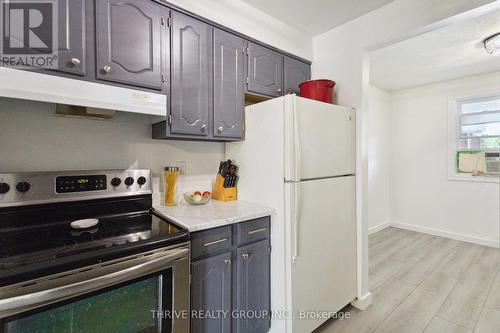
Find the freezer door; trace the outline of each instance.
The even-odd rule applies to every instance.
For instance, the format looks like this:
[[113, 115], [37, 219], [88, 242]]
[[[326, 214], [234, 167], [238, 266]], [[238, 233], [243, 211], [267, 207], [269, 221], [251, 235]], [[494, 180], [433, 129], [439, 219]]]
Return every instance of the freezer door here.
[[356, 239], [355, 216], [355, 177], [345, 177], [306, 181], [286, 184], [286, 196], [289, 203], [291, 217], [288, 222], [291, 250], [289, 258], [289, 264], [291, 275], [291, 307], [292, 313], [297, 319], [292, 321], [290, 333], [310, 333], [325, 321], [324, 312], [336, 312], [348, 304], [356, 297]]
[[294, 181], [342, 175], [355, 174], [355, 123], [353, 110], [349, 108], [315, 101], [292, 95], [286, 98], [285, 119], [285, 179]]

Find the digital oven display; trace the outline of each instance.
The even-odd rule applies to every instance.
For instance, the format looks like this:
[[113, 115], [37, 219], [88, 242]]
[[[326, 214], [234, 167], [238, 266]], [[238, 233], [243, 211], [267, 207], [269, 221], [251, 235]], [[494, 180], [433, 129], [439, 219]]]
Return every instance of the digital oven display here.
[[89, 176], [62, 176], [56, 177], [56, 193], [69, 193], [73, 192], [96, 191], [107, 190], [107, 183], [105, 175], [91, 175]]

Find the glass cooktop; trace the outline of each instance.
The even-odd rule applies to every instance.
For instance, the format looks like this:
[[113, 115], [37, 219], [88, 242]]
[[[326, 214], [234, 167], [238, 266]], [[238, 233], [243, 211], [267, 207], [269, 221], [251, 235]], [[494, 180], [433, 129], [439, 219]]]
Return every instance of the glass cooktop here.
[[[70, 219], [52, 223], [44, 223], [46, 220], [24, 226], [2, 226], [2, 218], [0, 218], [0, 287], [8, 285], [85, 267], [116, 259], [138, 254], [165, 247], [177, 245], [189, 241], [189, 236], [186, 230], [173, 224], [150, 211], [138, 213], [131, 213], [101, 217], [97, 225], [87, 229], [74, 229], [69, 224], [76, 219]], [[93, 218], [87, 215], [79, 218]], [[20, 222], [15, 220], [11, 222]]]
[[96, 226], [85, 229], [75, 229], [70, 226], [71, 221], [58, 222], [53, 224], [39, 225], [4, 232], [0, 232], [0, 270], [11, 267], [25, 265], [53, 260], [57, 258], [119, 246], [160, 238], [165, 239], [180, 232], [178, 228], [154, 214], [149, 212], [101, 218]]

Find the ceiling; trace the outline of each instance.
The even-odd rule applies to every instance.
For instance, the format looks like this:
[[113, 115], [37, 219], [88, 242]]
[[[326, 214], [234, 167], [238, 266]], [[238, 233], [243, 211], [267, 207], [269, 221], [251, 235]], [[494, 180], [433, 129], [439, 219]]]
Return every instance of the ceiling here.
[[370, 54], [370, 80], [371, 84], [389, 91], [395, 91], [455, 79], [496, 71], [500, 71], [500, 56], [490, 56], [483, 47], [483, 40], [493, 34], [500, 32], [500, 10], [496, 9], [487, 14], [441, 28], [375, 51]]
[[243, 0], [243, 1], [256, 8], [295, 28], [312, 36], [317, 35], [332, 29], [395, 0], [311, 0], [307, 1], [301, 0]]

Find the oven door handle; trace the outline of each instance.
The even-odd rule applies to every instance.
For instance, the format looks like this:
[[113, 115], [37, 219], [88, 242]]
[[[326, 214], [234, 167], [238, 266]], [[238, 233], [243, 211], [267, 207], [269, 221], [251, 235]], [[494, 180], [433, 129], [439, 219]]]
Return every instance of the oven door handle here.
[[185, 247], [177, 249], [173, 249], [111, 264], [98, 266], [92, 269], [47, 280], [42, 280], [37, 283], [31, 284], [25, 286], [19, 285], [15, 285], [5, 291], [0, 288], [0, 318], [23, 312], [91, 292], [124, 282], [152, 273], [164, 270], [172, 266], [174, 262], [183, 259], [187, 261], [189, 258], [189, 249]]

